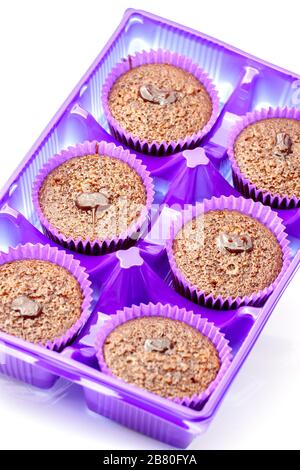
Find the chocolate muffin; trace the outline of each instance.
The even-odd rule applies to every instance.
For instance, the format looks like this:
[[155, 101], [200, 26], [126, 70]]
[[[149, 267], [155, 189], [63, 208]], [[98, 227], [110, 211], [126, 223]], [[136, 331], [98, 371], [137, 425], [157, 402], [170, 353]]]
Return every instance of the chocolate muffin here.
[[212, 100], [204, 85], [190, 73], [176, 66], [164, 63], [154, 63], [139, 66], [128, 71], [119, 77], [113, 85], [108, 98], [109, 109], [113, 117], [123, 129], [142, 140], [149, 142], [176, 141], [192, 135], [203, 129], [212, 116]]
[[39, 203], [42, 211], [48, 222], [65, 237], [75, 239], [79, 238], [102, 241], [108, 239], [112, 239], [126, 231], [139, 217], [143, 208], [145, 207], [147, 198], [146, 189], [139, 174], [125, 162], [119, 159], [103, 155], [93, 154], [69, 159], [49, 173], [41, 185], [39, 192]]
[[0, 266], [0, 330], [4, 332], [34, 343], [44, 344], [61, 336], [75, 324], [81, 315], [83, 296], [80, 285], [73, 275], [66, 269], [52, 262], [33, 259], [11, 261]]
[[264, 225], [250, 216], [234, 210], [211, 210], [191, 220], [178, 232], [173, 242], [173, 252], [176, 264], [179, 270], [188, 282], [206, 295], [211, 294], [215, 297], [219, 296], [232, 298], [248, 296], [259, 292], [272, 284], [279, 275], [283, 265], [283, 254], [279, 243], [271, 231]]
[[277, 194], [281, 196], [295, 197], [300, 198], [300, 121], [295, 119], [285, 118], [268, 118], [256, 122], [243, 129], [234, 144], [234, 157], [242, 175], [258, 188], [266, 192], [270, 192], [272, 196]]
[[147, 316], [128, 321], [116, 327], [106, 338], [103, 348], [104, 359], [111, 372], [116, 376], [128, 383], [138, 386], [163, 397], [172, 398], [178, 398], [191, 397], [204, 391], [216, 377], [221, 367], [219, 356], [215, 347], [209, 339], [203, 335], [196, 329], [185, 323], [173, 319], [154, 316]]

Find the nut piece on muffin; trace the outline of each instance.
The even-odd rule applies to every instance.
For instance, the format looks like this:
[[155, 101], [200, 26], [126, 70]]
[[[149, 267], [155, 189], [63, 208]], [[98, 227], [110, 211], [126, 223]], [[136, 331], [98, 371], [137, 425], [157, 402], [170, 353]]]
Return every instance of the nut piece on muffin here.
[[107, 337], [103, 346], [104, 359], [108, 367], [113, 374], [126, 382], [147, 390], [163, 397], [172, 398], [178, 398], [191, 397], [207, 389], [217, 376], [221, 366], [218, 352], [210, 340], [195, 328], [181, 321], [155, 316], [146, 316], [128, 321], [116, 327]]
[[211, 97], [205, 87], [195, 76], [181, 68], [170, 64], [162, 63], [155, 63], [141, 65], [130, 70], [119, 77], [113, 85], [109, 94], [108, 101], [110, 112], [113, 117], [123, 129], [136, 137], [149, 143], [154, 142], [166, 142], [177, 141], [198, 132], [203, 129], [212, 116], [213, 109]]

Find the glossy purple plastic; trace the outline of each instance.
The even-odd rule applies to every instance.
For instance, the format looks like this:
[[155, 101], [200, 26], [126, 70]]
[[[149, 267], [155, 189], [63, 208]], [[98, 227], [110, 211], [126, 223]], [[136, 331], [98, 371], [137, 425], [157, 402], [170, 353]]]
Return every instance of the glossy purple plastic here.
[[[183, 448], [188, 446], [194, 437], [206, 429], [233, 379], [250, 351], [283, 292], [299, 266], [300, 224], [300, 209], [277, 211], [286, 225], [292, 249], [293, 260], [277, 287], [262, 307], [240, 307], [236, 310], [218, 311], [194, 304], [173, 290], [170, 270], [164, 246], [170, 220], [184, 204], [191, 204], [213, 196], [239, 194], [233, 187], [226, 148], [230, 129], [239, 117], [247, 112], [270, 106], [295, 106], [295, 91], [300, 77], [257, 59], [221, 42], [190, 29], [141, 11], [128, 10], [111, 39], [21, 163], [0, 194], [0, 251], [7, 251], [8, 247], [27, 242], [47, 244], [49, 240], [44, 236], [32, 203], [32, 183], [41, 167], [55, 154], [68, 146], [87, 140], [103, 140], [118, 143], [109, 134], [101, 103], [101, 88], [110, 70], [123, 58], [138, 51], [159, 48], [168, 49], [189, 57], [207, 72], [214, 82], [219, 94], [221, 106], [217, 122], [198, 148], [165, 157], [138, 156], [150, 171], [155, 183], [155, 201], [160, 207], [153, 210], [154, 225], [150, 233], [146, 231], [135, 247], [102, 256], [74, 255], [89, 272], [94, 292], [93, 311], [90, 320], [74, 343], [59, 354], [0, 332], [1, 372], [43, 388], [51, 388], [59, 376], [81, 385], [89, 409], [173, 446]], [[103, 314], [112, 314], [123, 307], [152, 301], [177, 305], [200, 314], [220, 327], [230, 342], [233, 352], [233, 360], [231, 366], [214, 392], [199, 409], [192, 409], [172, 402], [126, 384], [99, 371], [93, 346], [96, 333], [103, 319]]]

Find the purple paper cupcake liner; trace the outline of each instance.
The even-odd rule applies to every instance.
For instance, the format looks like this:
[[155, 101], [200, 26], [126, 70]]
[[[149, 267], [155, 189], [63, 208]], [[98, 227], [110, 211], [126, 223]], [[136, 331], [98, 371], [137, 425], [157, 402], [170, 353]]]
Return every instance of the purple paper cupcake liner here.
[[[259, 202], [255, 202], [247, 198], [230, 196], [228, 197], [222, 196], [219, 198], [214, 197], [209, 200], [205, 199], [203, 203], [190, 207], [181, 213], [181, 217], [175, 221], [171, 227], [170, 236], [167, 242], [166, 247], [168, 257], [172, 273], [174, 278], [175, 288], [184, 296], [196, 303], [218, 309], [233, 309], [244, 305], [261, 306], [279, 283], [287, 269], [290, 263], [290, 253], [289, 244], [283, 223], [275, 211]], [[281, 272], [273, 283], [262, 290], [254, 293], [248, 296], [238, 297], [230, 297], [215, 296], [212, 294], [207, 294], [187, 281], [177, 266], [173, 252], [173, 241], [180, 229], [187, 223], [194, 218], [206, 212], [213, 210], [235, 210], [244, 214], [251, 216], [270, 229], [275, 236], [282, 250], [283, 262]]]
[[232, 172], [234, 185], [238, 191], [246, 197], [270, 206], [277, 209], [291, 209], [300, 207], [300, 201], [296, 196], [290, 197], [288, 195], [272, 194], [268, 191], [264, 191], [260, 189], [242, 174], [235, 158], [234, 148], [235, 142], [243, 129], [256, 122], [264, 119], [275, 118], [287, 118], [300, 120], [300, 110], [293, 108], [270, 108], [268, 109], [263, 109], [248, 113], [237, 122], [230, 133], [228, 143], [228, 154], [232, 167]]
[[[218, 118], [219, 102], [218, 95], [216, 89], [208, 75], [196, 64], [190, 59], [172, 52], [159, 49], [157, 51], [151, 50], [148, 52], [144, 51], [137, 53], [128, 60], [124, 60], [116, 65], [107, 78], [102, 91], [102, 101], [104, 110], [109, 126], [114, 137], [121, 142], [139, 152], [158, 156], [170, 154], [189, 148], [197, 146], [201, 140], [212, 128]], [[192, 135], [176, 141], [164, 142], [141, 140], [121, 127], [116, 119], [112, 116], [109, 106], [109, 97], [110, 91], [113, 85], [118, 78], [132, 68], [151, 63], [165, 63], [180, 67], [193, 75], [203, 84], [211, 98], [212, 104], [212, 114], [210, 119], [206, 125], [200, 130]]]
[[207, 389], [199, 394], [196, 394], [191, 397], [169, 399], [177, 403], [191, 407], [195, 407], [200, 405], [210, 396], [220, 383], [227, 371], [231, 363], [232, 356], [228, 341], [225, 337], [215, 325], [199, 315], [178, 306], [164, 305], [160, 303], [156, 304], [150, 303], [148, 304], [133, 305], [132, 307], [127, 307], [113, 315], [104, 323], [99, 332], [96, 341], [97, 359], [102, 372], [113, 376], [111, 371], [106, 364], [103, 353], [103, 346], [108, 335], [118, 326], [126, 322], [136, 318], [153, 316], [169, 318], [183, 322], [198, 330], [211, 341], [217, 350], [221, 365], [220, 369], [215, 379], [210, 384]]
[[[100, 255], [127, 248], [134, 244], [142, 227], [148, 219], [154, 196], [154, 190], [153, 181], [142, 162], [127, 150], [112, 143], [92, 141], [92, 142], [87, 141], [71, 147], [52, 157], [46, 165], [42, 168], [35, 181], [33, 187], [33, 203], [45, 234], [54, 241], [67, 249], [90, 255]], [[109, 156], [120, 160], [126, 163], [137, 172], [143, 182], [146, 192], [146, 204], [137, 220], [132, 224], [124, 232], [112, 239], [98, 240], [94, 240], [79, 238], [75, 239], [65, 236], [56, 228], [50, 223], [44, 215], [39, 202], [39, 191], [45, 179], [52, 171], [63, 163], [70, 159], [91, 154], [96, 154]]]
[[40, 345], [51, 350], [60, 351], [67, 345], [72, 342], [79, 333], [90, 317], [91, 311], [92, 294], [91, 283], [85, 268], [81, 266], [79, 261], [75, 259], [72, 255], [66, 253], [66, 252], [55, 247], [50, 247], [50, 245], [34, 244], [29, 243], [24, 245], [19, 245], [14, 248], [10, 247], [7, 254], [0, 252], [0, 265], [18, 260], [32, 259], [48, 261], [58, 265], [66, 269], [75, 277], [79, 284], [82, 292], [83, 298], [81, 309], [82, 313], [77, 322], [61, 336]]

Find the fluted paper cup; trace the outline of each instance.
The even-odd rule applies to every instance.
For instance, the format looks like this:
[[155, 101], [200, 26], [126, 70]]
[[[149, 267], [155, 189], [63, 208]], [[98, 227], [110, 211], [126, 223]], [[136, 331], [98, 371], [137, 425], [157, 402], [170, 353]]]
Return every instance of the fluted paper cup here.
[[[92, 255], [100, 255], [127, 248], [134, 244], [143, 225], [147, 222], [154, 195], [154, 188], [152, 178], [144, 165], [133, 154], [119, 146], [117, 147], [112, 143], [92, 141], [92, 142], [87, 141], [71, 147], [54, 156], [41, 170], [36, 179], [33, 186], [33, 203], [45, 234], [51, 239], [57, 243], [68, 249], [82, 253]], [[142, 210], [140, 216], [122, 233], [116, 236], [112, 239], [107, 238], [104, 240], [95, 239], [95, 240], [88, 239], [67, 237], [63, 234], [47, 220], [40, 205], [39, 198], [39, 192], [46, 177], [56, 168], [65, 162], [73, 158], [92, 154], [96, 154], [109, 156], [121, 160], [135, 170], [140, 177], [144, 185], [146, 192], [146, 204]]]
[[78, 282], [80, 286], [83, 298], [81, 309], [81, 315], [75, 323], [59, 337], [52, 339], [41, 345], [51, 350], [60, 351], [67, 345], [72, 342], [79, 333], [89, 318], [91, 313], [92, 292], [91, 285], [86, 269], [81, 266], [79, 261], [72, 256], [64, 251], [50, 245], [34, 244], [29, 243], [24, 245], [19, 245], [15, 248], [9, 248], [8, 253], [0, 253], [0, 265], [19, 260], [32, 259], [46, 261], [56, 264], [64, 268], [70, 272]]
[[[169, 51], [160, 49], [156, 51], [152, 50], [148, 52], [145, 51], [137, 53], [130, 57], [130, 61], [123, 61], [117, 64], [107, 78], [102, 91], [102, 101], [104, 110], [109, 126], [114, 137], [125, 145], [134, 149], [137, 151], [155, 156], [172, 154], [188, 148], [192, 148], [199, 144], [202, 138], [211, 130], [217, 119], [219, 107], [219, 101], [217, 92], [211, 80], [206, 73], [197, 64], [193, 63], [191, 59]], [[117, 120], [113, 117], [109, 107], [109, 97], [112, 87], [118, 78], [132, 68], [147, 64], [152, 64], [155, 63], [170, 64], [181, 68], [190, 73], [203, 84], [211, 99], [212, 105], [212, 113], [210, 119], [204, 127], [193, 134], [175, 141], [166, 142], [150, 141], [142, 139], [121, 127]]]
[[[181, 217], [175, 221], [171, 228], [171, 233], [166, 245], [167, 254], [174, 279], [176, 289], [183, 295], [194, 302], [209, 307], [220, 309], [232, 309], [244, 305], [260, 306], [274, 290], [282, 278], [290, 263], [290, 253], [289, 244], [283, 223], [275, 211], [259, 202], [255, 202], [247, 198], [230, 196], [228, 197], [222, 196], [219, 198], [214, 197], [209, 200], [205, 199], [202, 204], [196, 206], [192, 206], [184, 211]], [[229, 297], [215, 296], [210, 293], [206, 293], [190, 283], [184, 276], [177, 265], [173, 251], [173, 242], [176, 236], [186, 223], [208, 211], [225, 209], [237, 211], [249, 216], [251, 216], [270, 229], [276, 238], [282, 251], [282, 258], [283, 262], [281, 271], [274, 282], [262, 290], [243, 297]]]
[[250, 125], [262, 120], [274, 118], [286, 118], [300, 120], [300, 111], [293, 108], [270, 108], [248, 113], [239, 120], [233, 128], [229, 136], [228, 145], [228, 154], [231, 165], [234, 185], [239, 192], [246, 197], [270, 206], [277, 209], [291, 209], [300, 207], [300, 199], [295, 196], [291, 197], [285, 194], [278, 194], [263, 190], [258, 187], [249, 180], [241, 171], [235, 157], [235, 153], [234, 149], [236, 140], [243, 130]]
[[103, 352], [103, 348], [106, 338], [115, 328], [124, 323], [131, 320], [143, 317], [165, 317], [185, 323], [196, 329], [211, 341], [217, 350], [220, 362], [220, 368], [216, 377], [209, 385], [206, 390], [189, 397], [179, 398], [169, 398], [177, 403], [191, 407], [196, 407], [202, 404], [216, 389], [226, 373], [231, 363], [232, 356], [228, 341], [220, 330], [215, 325], [199, 315], [185, 309], [176, 306], [149, 303], [145, 304], [135, 305], [131, 307], [126, 307], [109, 318], [100, 329], [96, 341], [96, 348], [98, 361], [101, 371], [109, 375], [113, 375], [111, 371], [106, 364]]

